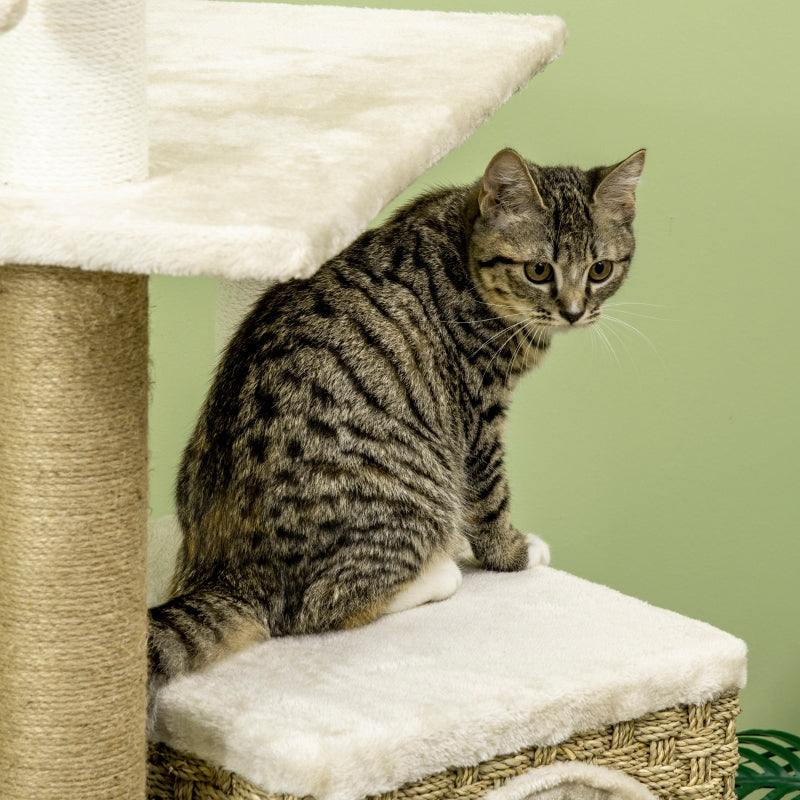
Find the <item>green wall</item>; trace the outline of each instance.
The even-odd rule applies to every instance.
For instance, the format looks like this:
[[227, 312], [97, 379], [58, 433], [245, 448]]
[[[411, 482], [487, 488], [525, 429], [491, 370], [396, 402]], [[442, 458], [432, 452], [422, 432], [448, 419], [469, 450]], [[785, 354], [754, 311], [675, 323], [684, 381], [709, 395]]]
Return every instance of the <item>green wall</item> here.
[[[514, 519], [520, 528], [537, 532], [552, 544], [553, 565], [726, 629], [748, 641], [750, 682], [743, 694], [742, 726], [773, 726], [800, 732], [800, 576], [798, 415], [800, 400], [795, 316], [800, 290], [796, 216], [800, 183], [800, 58], [797, 54], [800, 3], [771, 1], [513, 0], [431, 0], [437, 9], [555, 13], [566, 19], [571, 37], [562, 56], [413, 188], [474, 179], [494, 152], [507, 144], [543, 163], [609, 164], [646, 145], [649, 157], [639, 195], [638, 250], [629, 282], [616, 300], [624, 303], [603, 326], [612, 354], [592, 329], [559, 337], [545, 366], [522, 382], [510, 417], [508, 445]], [[169, 513], [175, 465], [207, 385], [212, 366], [214, 283], [207, 280], [152, 279], [152, 515]], [[385, 7], [426, 7], [420, 0], [405, 0]]]

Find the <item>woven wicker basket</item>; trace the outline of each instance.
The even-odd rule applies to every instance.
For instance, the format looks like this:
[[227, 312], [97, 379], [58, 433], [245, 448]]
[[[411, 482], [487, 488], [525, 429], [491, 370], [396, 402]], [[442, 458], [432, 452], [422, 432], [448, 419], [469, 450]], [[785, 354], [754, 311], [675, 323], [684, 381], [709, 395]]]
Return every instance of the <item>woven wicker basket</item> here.
[[[369, 800], [451, 800], [458, 798], [478, 798], [516, 776], [535, 768], [560, 761], [578, 761], [619, 769], [633, 776], [659, 797], [692, 800], [733, 800], [738, 754], [735, 721], [739, 708], [737, 694], [729, 694], [702, 706], [683, 706], [646, 715], [633, 721], [622, 722], [573, 737], [559, 745], [530, 748], [469, 767], [452, 768]], [[151, 745], [148, 796], [152, 800], [298, 800], [288, 795], [273, 795], [252, 785], [237, 775], [175, 751], [163, 744]]]

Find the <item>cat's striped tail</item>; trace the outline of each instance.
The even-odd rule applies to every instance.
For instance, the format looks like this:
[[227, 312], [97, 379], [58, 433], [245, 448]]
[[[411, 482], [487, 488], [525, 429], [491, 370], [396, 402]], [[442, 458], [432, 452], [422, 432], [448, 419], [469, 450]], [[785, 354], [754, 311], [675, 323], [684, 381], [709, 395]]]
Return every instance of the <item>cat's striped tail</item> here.
[[260, 618], [253, 606], [236, 597], [221, 592], [200, 590], [175, 597], [149, 611], [148, 632], [148, 706], [151, 707], [156, 691], [168, 680], [181, 674], [199, 669], [249, 645], [269, 638], [269, 630], [264, 620]]

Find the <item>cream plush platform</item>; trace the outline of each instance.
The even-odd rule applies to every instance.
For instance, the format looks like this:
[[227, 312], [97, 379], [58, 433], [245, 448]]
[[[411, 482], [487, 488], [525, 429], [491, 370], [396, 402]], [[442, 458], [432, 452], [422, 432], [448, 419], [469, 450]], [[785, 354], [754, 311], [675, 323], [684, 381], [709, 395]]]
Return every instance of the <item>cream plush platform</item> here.
[[[309, 274], [358, 235], [390, 200], [468, 135], [560, 53], [566, 38], [565, 24], [555, 16], [421, 12], [189, 0], [152, 0], [148, 5], [149, 181], [131, 185], [41, 192], [0, 187], [0, 263], [47, 264], [138, 273], [280, 279]], [[13, 124], [0, 98], [0, 127]]]
[[[497, 574], [466, 568], [462, 587], [451, 599], [386, 617], [362, 629], [317, 636], [273, 639], [199, 674], [183, 677], [162, 690], [157, 722], [158, 739], [172, 748], [237, 774], [264, 795], [312, 796], [318, 800], [358, 800], [418, 783], [394, 796], [438, 797], [479, 796], [529, 768], [557, 760], [580, 760], [625, 770], [662, 797], [731, 798], [736, 760], [735, 693], [746, 681], [746, 650], [743, 642], [708, 625], [650, 605], [551, 568], [539, 567], [521, 573]], [[163, 779], [165, 762], [180, 775], [181, 759], [154, 752], [154, 778]], [[252, 796], [236, 793], [212, 795], [207, 784], [196, 797]], [[212, 774], [193, 763], [195, 776]]]

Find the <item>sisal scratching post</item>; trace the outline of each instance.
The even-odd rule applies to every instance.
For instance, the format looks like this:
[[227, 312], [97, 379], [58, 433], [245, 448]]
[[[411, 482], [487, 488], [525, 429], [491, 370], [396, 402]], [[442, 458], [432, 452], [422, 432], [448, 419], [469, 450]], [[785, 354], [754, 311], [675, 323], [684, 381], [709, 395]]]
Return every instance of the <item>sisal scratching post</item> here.
[[138, 798], [144, 796], [145, 619], [144, 576], [147, 506], [147, 283], [144, 277], [37, 267], [0, 268], [0, 638], [0, 770], [3, 798], [49, 800], [68, 798]]
[[[146, 626], [145, 585], [147, 499], [147, 281], [145, 277], [32, 264], [14, 265], [0, 266], [0, 694], [0, 795], [9, 800], [88, 798], [95, 800], [139, 800], [145, 796]], [[82, 191], [143, 179], [148, 175], [144, 0], [97, 0], [83, 5], [66, 0], [38, 0], [27, 7], [16, 1], [0, 36], [0, 184], [29, 191], [31, 197], [65, 193], [61, 201], [69, 206]]]

